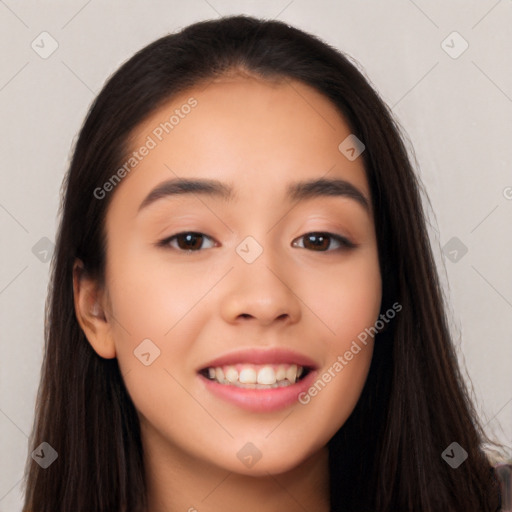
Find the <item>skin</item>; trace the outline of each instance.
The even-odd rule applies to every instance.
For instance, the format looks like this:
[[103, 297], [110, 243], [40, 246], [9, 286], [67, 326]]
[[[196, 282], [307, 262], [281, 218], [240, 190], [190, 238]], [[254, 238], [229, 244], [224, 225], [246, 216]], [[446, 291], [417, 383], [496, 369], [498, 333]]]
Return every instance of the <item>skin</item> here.
[[[75, 303], [78, 320], [95, 351], [104, 358], [117, 357], [127, 388], [140, 417], [148, 479], [149, 512], [176, 510], [216, 511], [221, 510], [295, 511], [299, 502], [306, 510], [329, 511], [328, 453], [326, 443], [344, 423], [357, 403], [368, 373], [373, 349], [372, 339], [307, 405], [296, 403], [283, 410], [261, 413], [249, 412], [210, 394], [195, 371], [212, 359], [240, 348], [286, 347], [311, 357], [319, 366], [319, 375], [328, 370], [366, 327], [375, 325], [381, 304], [381, 280], [375, 231], [371, 212], [347, 197], [317, 197], [297, 202], [285, 201], [284, 192], [290, 182], [321, 177], [346, 179], [372, 203], [361, 157], [350, 162], [337, 148], [351, 131], [330, 101], [314, 89], [299, 82], [270, 82], [244, 74], [231, 74], [181, 93], [139, 126], [132, 140], [134, 149], [140, 147], [156, 127], [192, 96], [199, 104], [116, 186], [106, 217], [107, 259], [105, 287], [75, 270]], [[218, 179], [233, 186], [239, 198], [233, 201], [193, 194], [160, 199], [138, 213], [139, 204], [156, 185], [175, 176]], [[158, 241], [187, 230], [207, 234], [199, 250], [188, 254], [174, 241], [167, 248], [155, 246]], [[354, 249], [342, 249], [333, 237], [328, 251], [317, 250], [303, 235], [318, 231], [343, 235], [358, 245]], [[264, 250], [252, 264], [244, 261], [234, 249], [250, 234]], [[160, 356], [147, 367], [134, 356], [134, 350], [147, 337], [159, 348]], [[249, 441], [263, 454], [251, 469], [242, 464], [236, 453]]]

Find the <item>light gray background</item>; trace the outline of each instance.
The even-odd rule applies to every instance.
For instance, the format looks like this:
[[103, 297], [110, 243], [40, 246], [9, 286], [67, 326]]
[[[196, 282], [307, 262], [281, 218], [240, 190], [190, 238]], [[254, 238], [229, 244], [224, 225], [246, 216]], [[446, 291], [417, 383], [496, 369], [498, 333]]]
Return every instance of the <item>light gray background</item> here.
[[[0, 197], [1, 254], [0, 277], [1, 344], [0, 377], [0, 512], [21, 510], [21, 479], [27, 451], [43, 349], [43, 313], [49, 266], [41, 250], [31, 251], [42, 237], [55, 241], [60, 185], [70, 157], [70, 149], [89, 106], [108, 76], [137, 50], [161, 36], [196, 21], [239, 12], [283, 20], [315, 34], [356, 58], [406, 131], [416, 152], [421, 176], [431, 200], [431, 236], [448, 301], [459, 357], [473, 384], [476, 404], [489, 434], [510, 446], [512, 437], [512, 221], [512, 61], [512, 1], [371, 1], [297, 0], [225, 1], [219, 0], [110, 2], [90, 1], [47, 2], [0, 0], [0, 39], [2, 47], [0, 73], [1, 150]], [[45, 60], [31, 48], [32, 43], [42, 46], [40, 34], [46, 30], [58, 43], [58, 50]], [[443, 247], [454, 236], [469, 250], [465, 255], [443, 252]], [[466, 40], [470, 47], [455, 59]]]

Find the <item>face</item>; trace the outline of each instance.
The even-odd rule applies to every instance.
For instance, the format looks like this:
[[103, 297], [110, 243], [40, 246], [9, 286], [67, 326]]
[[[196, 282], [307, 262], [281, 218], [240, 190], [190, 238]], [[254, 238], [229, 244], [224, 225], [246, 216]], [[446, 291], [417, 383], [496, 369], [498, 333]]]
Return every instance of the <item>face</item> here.
[[[352, 412], [366, 380], [373, 349], [373, 338], [360, 335], [378, 319], [381, 300], [381, 281], [370, 194], [361, 158], [348, 158], [338, 147], [352, 132], [329, 101], [313, 89], [298, 82], [268, 82], [252, 77], [225, 77], [177, 96], [138, 127], [131, 145], [138, 155], [115, 190], [106, 216], [107, 249], [106, 290], [108, 298], [108, 338], [141, 421], [143, 441], [184, 464], [192, 460], [240, 473], [259, 475], [289, 471], [323, 448]], [[191, 190], [168, 182], [176, 179], [216, 181], [214, 187]], [[298, 188], [300, 184], [321, 180], [338, 180], [333, 184]]]

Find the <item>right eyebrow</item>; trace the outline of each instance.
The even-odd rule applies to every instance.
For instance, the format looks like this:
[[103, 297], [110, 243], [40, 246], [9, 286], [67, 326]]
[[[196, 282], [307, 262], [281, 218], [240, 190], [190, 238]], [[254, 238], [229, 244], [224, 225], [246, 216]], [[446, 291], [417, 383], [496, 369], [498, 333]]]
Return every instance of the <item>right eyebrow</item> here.
[[178, 178], [165, 181], [156, 186], [145, 198], [140, 205], [138, 209], [139, 213], [144, 208], [156, 201], [165, 197], [188, 194], [201, 194], [205, 195], [216, 196], [225, 200], [231, 200], [234, 198], [233, 189], [229, 186], [217, 180], [205, 179], [192, 179]]

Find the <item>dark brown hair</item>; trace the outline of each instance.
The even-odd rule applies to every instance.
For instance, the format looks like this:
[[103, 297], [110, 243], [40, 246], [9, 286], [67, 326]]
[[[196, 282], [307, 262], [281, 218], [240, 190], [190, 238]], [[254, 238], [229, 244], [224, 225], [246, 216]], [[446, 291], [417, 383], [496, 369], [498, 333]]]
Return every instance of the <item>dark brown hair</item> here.
[[[103, 359], [93, 351], [78, 323], [74, 312], [72, 267], [78, 257], [89, 274], [103, 280], [106, 259], [105, 218], [111, 194], [101, 201], [93, 193], [120, 167], [130, 149], [130, 137], [139, 124], [177, 93], [233, 70], [242, 70], [266, 79], [299, 80], [329, 98], [366, 148], [362, 156], [372, 197], [383, 286], [382, 312], [398, 301], [404, 310], [377, 336], [369, 376], [355, 410], [329, 443], [331, 511], [495, 512], [499, 505], [498, 485], [482, 446], [486, 439], [463, 382], [452, 343], [421, 202], [420, 183], [413, 170], [398, 125], [371, 85], [349, 58], [317, 38], [281, 22], [237, 16], [197, 23], [151, 43], [127, 61], [108, 81], [92, 105], [80, 133], [64, 185], [59, 228], [48, 294], [44, 358], [30, 451], [45, 440], [60, 454], [55, 462], [44, 470], [28, 457], [24, 510], [36, 512], [144, 512], [146, 499], [142, 447], [137, 413], [124, 385], [116, 359]], [[453, 470], [440, 455], [454, 440], [468, 452], [467, 461]]]

